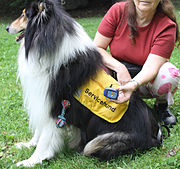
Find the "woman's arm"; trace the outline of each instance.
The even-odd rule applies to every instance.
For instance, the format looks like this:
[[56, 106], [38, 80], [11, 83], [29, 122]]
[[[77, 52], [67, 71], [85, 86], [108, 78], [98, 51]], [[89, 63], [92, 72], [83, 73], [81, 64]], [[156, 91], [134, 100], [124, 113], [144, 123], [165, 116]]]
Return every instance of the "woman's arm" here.
[[133, 79], [139, 83], [139, 85], [141, 85], [145, 84], [154, 79], [159, 71], [160, 67], [167, 61], [167, 59], [158, 55], [153, 54], [149, 54], [149, 55], [142, 69]]
[[167, 59], [158, 55], [153, 54], [149, 54], [149, 55], [141, 71], [131, 80], [130, 74], [129, 73], [126, 67], [117, 60], [110, 55], [106, 50], [108, 46], [112, 39], [104, 36], [97, 32], [94, 40], [94, 44], [98, 47], [98, 49], [102, 56], [104, 65], [108, 67], [108, 68], [117, 72], [117, 75], [118, 81], [123, 85], [117, 88], [117, 89], [122, 92], [119, 95], [118, 100], [111, 100], [117, 103], [122, 103], [130, 99], [132, 92], [136, 90], [136, 88], [142, 85], [147, 83], [155, 78], [161, 66], [165, 63]]
[[133, 91], [135, 91], [137, 87], [138, 87], [149, 82], [155, 78], [158, 73], [159, 70], [161, 66], [165, 63], [167, 59], [158, 55], [153, 54], [149, 54], [149, 55], [141, 71], [129, 82], [123, 86], [118, 87], [117, 89], [121, 92], [118, 98], [118, 100], [113, 101], [117, 103], [122, 103], [130, 99], [130, 97]]
[[130, 79], [131, 81], [131, 77], [126, 67], [117, 60], [116, 59], [112, 57], [113, 56], [106, 51], [106, 50], [112, 39], [113, 38], [109, 38], [104, 36], [98, 32], [97, 32], [95, 37], [94, 39], [94, 43], [98, 48], [99, 52], [101, 53], [104, 65], [110, 69], [116, 72], [117, 74], [117, 78], [119, 82], [119, 83], [124, 84], [128, 82]]

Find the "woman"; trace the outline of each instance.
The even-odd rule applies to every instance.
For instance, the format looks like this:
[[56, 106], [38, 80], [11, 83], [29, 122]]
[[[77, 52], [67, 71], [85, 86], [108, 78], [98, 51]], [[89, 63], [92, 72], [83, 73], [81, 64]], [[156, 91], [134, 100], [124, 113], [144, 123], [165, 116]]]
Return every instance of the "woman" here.
[[[179, 70], [173, 65], [167, 61], [170, 57], [176, 42], [180, 43], [180, 35], [178, 30], [178, 26], [175, 15], [173, 11], [173, 6], [170, 0], [128, 0], [125, 2], [120, 2], [113, 5], [104, 17], [99, 26], [94, 41], [95, 44], [98, 48], [103, 57], [103, 61], [105, 66], [115, 72], [117, 78], [121, 85], [121, 86], [117, 88], [120, 92], [118, 99], [113, 101], [120, 104], [130, 99], [132, 92], [136, 90], [143, 98], [156, 98], [155, 109], [158, 114], [159, 119], [167, 125], [170, 124], [176, 124], [176, 118], [170, 111], [167, 105], [173, 103], [172, 95], [177, 90], [179, 78]], [[110, 55], [106, 50], [109, 45], [110, 49]]]

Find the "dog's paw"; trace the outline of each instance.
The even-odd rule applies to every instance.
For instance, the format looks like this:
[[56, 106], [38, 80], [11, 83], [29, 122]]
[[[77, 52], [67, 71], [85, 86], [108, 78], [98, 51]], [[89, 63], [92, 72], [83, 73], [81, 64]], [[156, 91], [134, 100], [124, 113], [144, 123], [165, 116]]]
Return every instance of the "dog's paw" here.
[[43, 160], [48, 160], [54, 157], [54, 153], [53, 153], [50, 151], [46, 151], [44, 152], [40, 152], [42, 153], [36, 152], [28, 159], [17, 163], [16, 166], [32, 167], [36, 164], [42, 164]]
[[25, 143], [23, 142], [19, 142], [21, 143], [17, 143], [15, 144], [16, 148], [20, 149], [24, 147], [29, 148], [32, 146], [36, 146], [30, 142]]
[[22, 161], [18, 162], [16, 165], [17, 167], [21, 166], [28, 167], [34, 167], [35, 164], [42, 164], [42, 160], [36, 159], [30, 159], [32, 158]]

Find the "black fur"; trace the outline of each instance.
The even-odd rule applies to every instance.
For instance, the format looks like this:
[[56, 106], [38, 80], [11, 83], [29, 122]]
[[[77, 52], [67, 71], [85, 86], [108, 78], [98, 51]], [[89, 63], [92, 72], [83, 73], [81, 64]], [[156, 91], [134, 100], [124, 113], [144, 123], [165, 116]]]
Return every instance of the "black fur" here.
[[95, 50], [89, 49], [87, 49], [86, 52], [75, 52], [75, 59], [71, 61], [66, 65], [62, 65], [56, 77], [51, 80], [49, 90], [51, 98], [52, 99], [54, 104], [52, 107], [52, 115], [57, 118], [61, 110], [60, 108], [61, 106], [61, 101], [64, 100], [70, 100], [77, 89], [79, 87], [87, 80], [96, 73], [97, 69], [99, 68], [102, 63], [101, 62], [101, 57], [99, 53]]
[[[129, 107], [125, 114], [119, 122], [115, 123], [109, 123], [106, 121], [95, 115], [91, 112], [85, 107], [80, 104], [76, 99], [72, 98], [71, 103], [70, 111], [65, 114], [69, 124], [73, 124], [82, 130], [83, 138], [81, 141], [81, 148], [83, 149], [88, 142], [92, 140], [98, 136], [108, 133], [113, 133], [112, 136], [107, 139], [102, 141], [102, 146], [104, 141], [105, 141], [103, 148], [91, 155], [98, 157], [102, 160], [108, 160], [119, 155], [128, 154], [133, 152], [136, 150], [144, 150], [154, 146], [159, 146], [162, 140], [158, 140], [157, 137], [159, 129], [159, 125], [153, 116], [152, 111], [146, 104], [144, 101], [142, 101], [135, 93], [131, 96]], [[123, 133], [123, 135], [120, 134]]]
[[[133, 152], [137, 149], [142, 150], [147, 149], [151, 147], [160, 145], [162, 141], [157, 139], [157, 135], [160, 127], [154, 118], [150, 109], [141, 99], [134, 94], [131, 98], [129, 108], [121, 120], [116, 123], [110, 123], [98, 117], [76, 100], [73, 95], [80, 85], [81, 85], [88, 79], [93, 76], [102, 64], [101, 57], [96, 48], [89, 47], [84, 50], [85, 51], [75, 50], [71, 60], [67, 63], [61, 65], [55, 76], [53, 74], [53, 70], [49, 71], [50, 78], [48, 94], [50, 96], [52, 104], [51, 111], [52, 118], [57, 118], [62, 109], [61, 102], [62, 100], [67, 99], [70, 101], [71, 105], [65, 116], [68, 124], [71, 124], [81, 129], [82, 134], [81, 145], [82, 151], [88, 142], [99, 137], [100, 140], [99, 145], [103, 148], [95, 150], [90, 154], [104, 160], [108, 160], [116, 156]], [[29, 51], [33, 48], [37, 48], [39, 51], [39, 56], [41, 59], [44, 55], [54, 59], [54, 55], [57, 51], [56, 49], [61, 45], [65, 33], [72, 35], [77, 34], [74, 20], [63, 11], [57, 1], [49, 0], [42, 1], [45, 5], [46, 17], [40, 16], [38, 18], [42, 18], [38, 24], [38, 20], [35, 16], [39, 15], [38, 3], [36, 2], [27, 10], [27, 14], [29, 21], [26, 31], [25, 38], [26, 57], [28, 58]], [[102, 137], [107, 135], [108, 132], [110, 137]], [[60, 53], [58, 57], [62, 57]]]
[[[28, 54], [30, 49], [33, 47], [38, 47], [39, 53], [39, 57], [40, 57], [46, 54], [46, 55], [53, 56], [53, 55], [56, 51], [58, 45], [59, 46], [60, 45], [65, 33], [71, 34], [75, 33], [75, 30], [73, 25], [74, 21], [66, 12], [62, 10], [60, 5], [60, 1], [53, 0], [51, 1], [41, 0], [43, 1], [37, 1], [33, 3], [32, 3], [30, 7], [26, 9], [26, 14], [28, 18], [28, 23], [27, 28], [25, 32], [25, 42], [26, 56], [28, 59]], [[45, 11], [45, 15], [39, 13], [39, 5], [40, 3], [44, 3]], [[37, 18], [35, 17], [38, 16]]]

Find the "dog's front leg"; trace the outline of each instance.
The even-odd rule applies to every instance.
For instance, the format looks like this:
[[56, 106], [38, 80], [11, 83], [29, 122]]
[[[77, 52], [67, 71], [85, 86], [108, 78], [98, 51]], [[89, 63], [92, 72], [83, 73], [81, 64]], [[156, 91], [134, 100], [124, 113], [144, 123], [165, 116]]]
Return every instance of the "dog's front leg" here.
[[64, 144], [64, 140], [62, 134], [62, 130], [64, 129], [60, 129], [56, 128], [55, 121], [53, 120], [49, 120], [52, 122], [49, 122], [43, 127], [41, 135], [40, 135], [38, 143], [36, 147], [35, 151], [29, 159], [22, 161], [17, 163], [17, 166], [24, 165], [22, 166], [28, 167], [32, 167], [36, 164], [41, 164], [43, 160], [50, 159], [54, 157], [57, 152], [61, 150]]
[[39, 139], [40, 133], [41, 132], [37, 129], [36, 129], [33, 137], [32, 138], [29, 142], [20, 142], [15, 144], [16, 148], [20, 149], [21, 148], [23, 147], [30, 148], [31, 146], [35, 147], [37, 144]]

